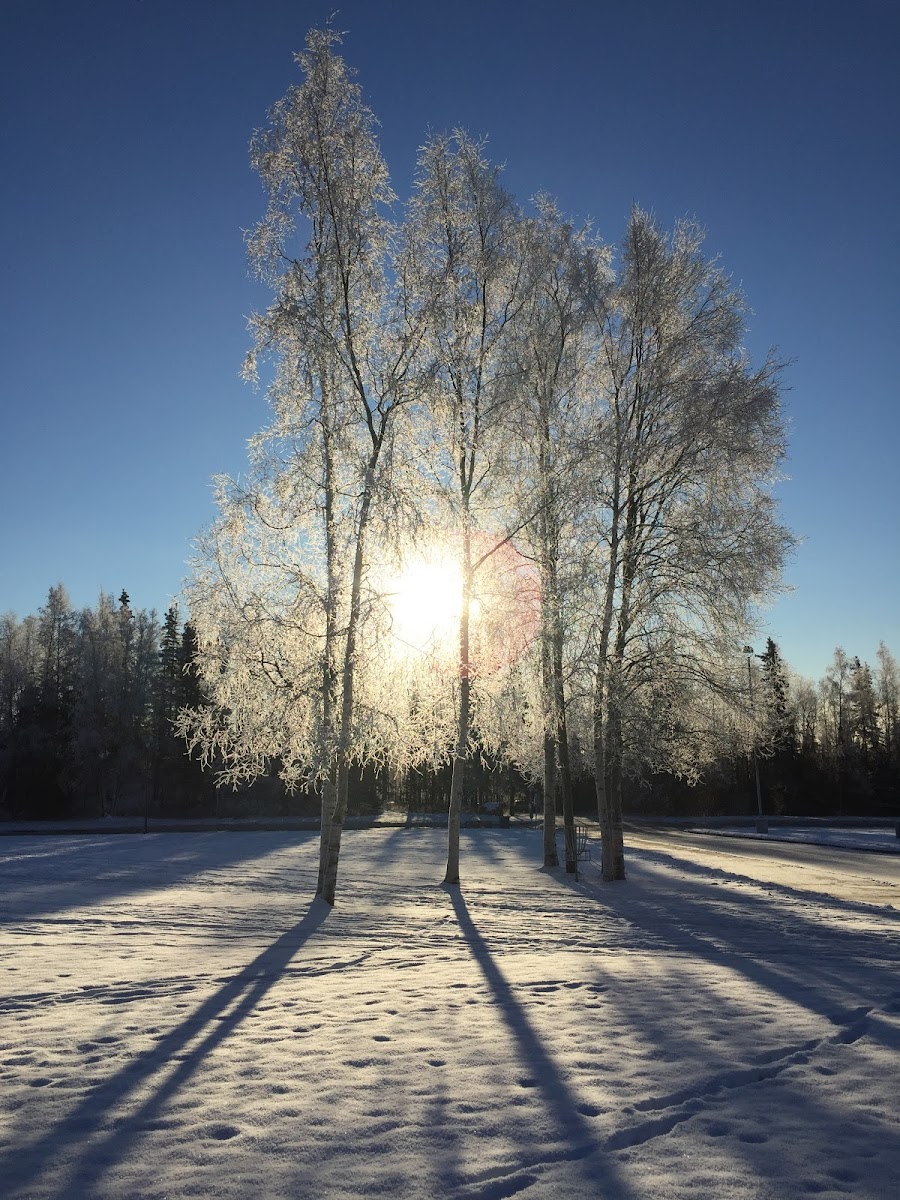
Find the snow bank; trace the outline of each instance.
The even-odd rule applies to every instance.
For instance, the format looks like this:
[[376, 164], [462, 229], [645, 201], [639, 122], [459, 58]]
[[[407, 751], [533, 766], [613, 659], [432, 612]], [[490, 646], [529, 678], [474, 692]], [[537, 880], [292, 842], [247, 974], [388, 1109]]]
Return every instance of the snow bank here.
[[874, 852], [900, 854], [900, 841], [893, 827], [863, 828], [830, 827], [822, 825], [796, 826], [783, 826], [772, 823], [766, 833], [760, 833], [746, 826], [708, 829], [697, 827], [695, 831], [729, 837], [738, 837], [830, 846]]

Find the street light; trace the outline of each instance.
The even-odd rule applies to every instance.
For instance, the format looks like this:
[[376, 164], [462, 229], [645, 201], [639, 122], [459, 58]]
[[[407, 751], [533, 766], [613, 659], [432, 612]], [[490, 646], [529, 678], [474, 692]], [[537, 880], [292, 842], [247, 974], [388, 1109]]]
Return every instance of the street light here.
[[[767, 832], [767, 827], [763, 819], [762, 796], [756, 740], [754, 736], [751, 749], [754, 768], [758, 815], [757, 832]], [[747, 656], [748, 678], [751, 715], [755, 719], [755, 708], [751, 662], [752, 657], [764, 657], [756, 654], [752, 646], [745, 645], [742, 652]]]

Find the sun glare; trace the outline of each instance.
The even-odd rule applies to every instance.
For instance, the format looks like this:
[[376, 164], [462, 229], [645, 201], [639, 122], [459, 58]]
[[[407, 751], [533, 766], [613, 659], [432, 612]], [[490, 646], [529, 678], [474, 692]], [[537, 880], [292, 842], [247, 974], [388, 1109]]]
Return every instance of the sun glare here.
[[[468, 673], [485, 677], [515, 660], [531, 642], [536, 631], [540, 607], [540, 595], [535, 569], [509, 542], [483, 535], [473, 543], [473, 556], [479, 564], [470, 610]], [[390, 609], [394, 654], [401, 658], [426, 654], [458, 665], [460, 623], [463, 586], [461, 563], [446, 543], [410, 559], [399, 573], [381, 583]]]
[[462, 600], [462, 575], [458, 564], [450, 556], [417, 560], [407, 565], [391, 587], [391, 605], [395, 637], [402, 643], [420, 650], [453, 645], [457, 636]]

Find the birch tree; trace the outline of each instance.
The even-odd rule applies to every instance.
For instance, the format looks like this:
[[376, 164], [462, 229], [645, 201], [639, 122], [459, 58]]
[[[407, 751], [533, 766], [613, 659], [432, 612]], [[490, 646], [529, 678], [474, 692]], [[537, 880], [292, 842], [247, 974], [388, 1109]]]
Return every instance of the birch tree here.
[[578, 569], [578, 538], [573, 536], [584, 501], [586, 479], [580, 451], [593, 414], [583, 404], [588, 345], [584, 335], [591, 313], [602, 310], [609, 283], [608, 253], [583, 230], [563, 219], [550, 199], [538, 197], [536, 216], [527, 223], [524, 255], [527, 266], [525, 299], [518, 323], [515, 350], [521, 401], [514, 407], [515, 434], [523, 443], [519, 495], [519, 511], [536, 510], [526, 535], [539, 568], [541, 604], [541, 685], [543, 724], [544, 866], [557, 866], [556, 829], [556, 773], [563, 805], [567, 872], [575, 872], [577, 864], [567, 714], [565, 658], [574, 623], [571, 604], [565, 612], [564, 603]]
[[487, 162], [483, 144], [459, 131], [430, 138], [420, 155], [416, 189], [408, 210], [407, 227], [411, 271], [429, 312], [428, 351], [432, 366], [428, 395], [430, 425], [437, 468], [433, 477], [458, 540], [461, 572], [458, 674], [458, 716], [452, 764], [446, 884], [459, 883], [459, 834], [466, 765], [471, 749], [475, 665], [471, 646], [473, 585], [477, 571], [508, 537], [508, 494], [502, 490], [504, 409], [511, 396], [510, 381], [506, 373], [506, 345], [523, 298], [523, 267], [520, 251], [519, 210], [499, 181], [499, 169]]
[[395, 412], [412, 394], [410, 375], [420, 334], [419, 317], [407, 301], [402, 270], [395, 261], [395, 228], [386, 211], [394, 199], [375, 133], [375, 120], [349, 70], [334, 49], [341, 37], [331, 29], [311, 31], [297, 60], [305, 78], [270, 109], [268, 125], [254, 136], [250, 155], [268, 193], [267, 213], [248, 239], [251, 265], [274, 292], [273, 304], [252, 321], [255, 343], [247, 372], [268, 355], [277, 363], [271, 394], [275, 417], [271, 428], [254, 441], [249, 484], [223, 480], [218, 494], [222, 516], [204, 545], [190, 607], [206, 662], [205, 679], [219, 711], [196, 720], [192, 737], [224, 758], [230, 773], [257, 774], [263, 761], [280, 759], [289, 784], [317, 782], [322, 792], [322, 834], [318, 893], [333, 904], [353, 748], [356, 683], [367, 564], [367, 542], [390, 480], [392, 425]]
[[751, 623], [751, 607], [775, 588], [791, 537], [777, 521], [770, 489], [784, 453], [784, 432], [779, 410], [778, 365], [771, 357], [754, 369], [742, 349], [744, 301], [718, 266], [702, 257], [702, 232], [691, 223], [679, 223], [669, 239], [646, 212], [634, 210], [624, 240], [619, 280], [610, 309], [598, 315], [605, 381], [605, 413], [597, 453], [605, 564], [598, 616], [594, 704], [594, 744], [604, 879], [625, 878], [621, 791], [625, 717], [634, 665], [659, 652], [711, 666]]

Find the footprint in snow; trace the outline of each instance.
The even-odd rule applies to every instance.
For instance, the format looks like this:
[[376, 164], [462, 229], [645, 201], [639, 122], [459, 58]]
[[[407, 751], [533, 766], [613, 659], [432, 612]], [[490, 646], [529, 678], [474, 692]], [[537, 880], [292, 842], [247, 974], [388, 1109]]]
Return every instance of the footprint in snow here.
[[207, 1136], [219, 1141], [224, 1141], [232, 1139], [240, 1134], [240, 1129], [234, 1126], [225, 1124], [211, 1126], [207, 1131]]

